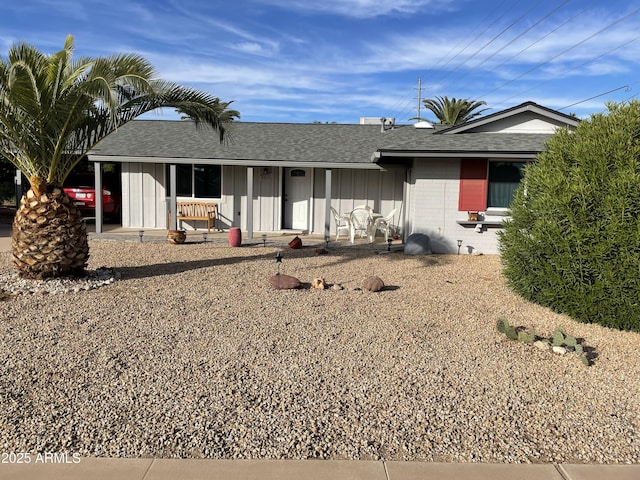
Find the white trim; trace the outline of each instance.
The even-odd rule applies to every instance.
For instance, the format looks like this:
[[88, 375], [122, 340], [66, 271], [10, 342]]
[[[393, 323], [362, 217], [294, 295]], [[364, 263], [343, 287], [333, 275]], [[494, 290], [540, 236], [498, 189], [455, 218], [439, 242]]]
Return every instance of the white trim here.
[[374, 155], [376, 159], [397, 157], [400, 158], [413, 158], [417, 160], [432, 158], [436, 159], [449, 158], [453, 158], [457, 159], [464, 158], [484, 158], [507, 159], [529, 159], [533, 160], [542, 151], [520, 152], [507, 152], [503, 153], [488, 151], [464, 152], [454, 151], [382, 151], [378, 150]]
[[559, 112], [550, 111], [535, 104], [527, 103], [517, 107], [480, 118], [458, 126], [453, 126], [441, 132], [444, 135], [459, 133], [474, 129], [480, 126], [487, 125], [503, 119], [512, 117], [527, 112], [532, 112], [546, 118], [568, 126], [577, 127], [579, 120], [570, 118]]
[[273, 167], [304, 168], [323, 168], [384, 170], [384, 168], [374, 163], [353, 163], [331, 162], [288, 161], [272, 160], [246, 160], [224, 159], [198, 158], [144, 157], [122, 156], [109, 156], [90, 154], [89, 158], [92, 162], [125, 163], [151, 163], [184, 164], [199, 164], [229, 166], [262, 167], [266, 166]]

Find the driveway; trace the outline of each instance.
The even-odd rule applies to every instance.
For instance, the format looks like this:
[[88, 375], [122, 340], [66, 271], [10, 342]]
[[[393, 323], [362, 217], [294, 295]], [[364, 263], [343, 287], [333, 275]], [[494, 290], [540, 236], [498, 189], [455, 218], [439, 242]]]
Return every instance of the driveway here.
[[10, 237], [11, 233], [11, 225], [8, 223], [0, 222], [0, 252], [10, 251], [11, 245], [11, 241]]

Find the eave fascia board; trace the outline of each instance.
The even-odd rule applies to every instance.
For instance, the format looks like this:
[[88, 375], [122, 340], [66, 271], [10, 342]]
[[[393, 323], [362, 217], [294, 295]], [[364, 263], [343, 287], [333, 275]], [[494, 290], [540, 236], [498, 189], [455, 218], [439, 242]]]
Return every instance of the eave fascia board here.
[[503, 158], [522, 158], [526, 159], [531, 158], [535, 158], [541, 151], [517, 152], [475, 151], [469, 152], [435, 151], [392, 151], [388, 152], [378, 151], [373, 155], [377, 161], [383, 158], [406, 158], [410, 157], [415, 158], [476, 158], [480, 157]]
[[93, 162], [106, 163], [151, 163], [174, 164], [201, 164], [231, 166], [262, 167], [285, 167], [343, 169], [382, 170], [380, 166], [374, 163], [320, 162], [262, 160], [215, 159], [207, 158], [185, 158], [151, 157], [115, 156], [97, 155], [88, 153], [89, 160]]
[[579, 119], [570, 116], [541, 106], [536, 104], [528, 103], [516, 107], [482, 117], [460, 125], [455, 125], [434, 133], [449, 135], [449, 134], [460, 133], [507, 118], [526, 112], [531, 112], [566, 125], [576, 127], [580, 123]]

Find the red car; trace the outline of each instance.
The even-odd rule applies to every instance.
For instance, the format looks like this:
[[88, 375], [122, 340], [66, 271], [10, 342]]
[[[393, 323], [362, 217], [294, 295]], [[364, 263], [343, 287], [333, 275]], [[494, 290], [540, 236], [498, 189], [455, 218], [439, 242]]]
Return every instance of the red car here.
[[[96, 199], [93, 174], [78, 174], [70, 177], [63, 188], [65, 192], [76, 204], [81, 213], [86, 217], [95, 217], [95, 213]], [[121, 205], [121, 196], [118, 183], [105, 174], [103, 178], [103, 217], [113, 220], [119, 220]]]

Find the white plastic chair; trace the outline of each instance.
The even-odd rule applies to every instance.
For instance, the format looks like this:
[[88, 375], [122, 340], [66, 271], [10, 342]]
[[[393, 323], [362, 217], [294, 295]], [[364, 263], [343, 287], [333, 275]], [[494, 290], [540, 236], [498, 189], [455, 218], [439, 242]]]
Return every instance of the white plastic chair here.
[[366, 236], [370, 244], [372, 241], [372, 233], [371, 233], [373, 224], [372, 219], [372, 209], [367, 206], [358, 206], [350, 213], [352, 226], [351, 233], [351, 244], [355, 243], [355, 237], [359, 232], [361, 237]]
[[385, 242], [387, 242], [389, 237], [392, 226], [392, 221], [397, 212], [397, 209], [393, 209], [386, 217], [382, 217], [376, 218], [372, 230], [372, 236], [375, 237], [376, 232], [379, 230], [384, 233], [385, 238]]
[[350, 239], [352, 229], [351, 224], [351, 220], [350, 215], [347, 214], [341, 215], [336, 211], [334, 207], [330, 207], [332, 212], [335, 224], [336, 234], [336, 241], [338, 241], [341, 231], [345, 232]]

